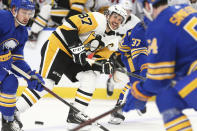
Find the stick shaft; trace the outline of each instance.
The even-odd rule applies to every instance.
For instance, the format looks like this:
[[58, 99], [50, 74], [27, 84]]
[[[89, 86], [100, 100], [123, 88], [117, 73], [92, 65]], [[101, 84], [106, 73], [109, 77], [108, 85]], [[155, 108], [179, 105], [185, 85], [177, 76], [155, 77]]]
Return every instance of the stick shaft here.
[[[144, 77], [131, 72], [126, 72], [128, 71], [124, 70], [122, 66], [117, 62], [117, 63], [120, 68], [121, 69], [117, 68], [114, 70], [116, 70], [123, 73], [128, 74], [126, 75], [131, 76], [139, 79], [144, 81], [145, 80], [147, 79]], [[96, 61], [92, 59], [86, 58], [86, 59], [91, 65], [94, 64], [99, 65], [97, 66], [102, 66], [102, 64], [98, 62], [96, 62]]]
[[88, 120], [82, 123], [78, 126], [75, 128], [69, 131], [76, 131], [82, 128], [87, 125], [89, 125], [96, 121], [97, 120], [102, 118], [114, 112], [115, 112], [120, 109], [125, 105], [123, 103], [121, 106], [114, 108], [96, 117]]
[[[71, 104], [66, 101], [58, 95], [49, 89], [43, 84], [42, 85], [44, 89], [45, 90], [59, 100], [71, 108], [77, 112], [80, 112], [80, 110], [75, 107]], [[12, 68], [19, 73], [28, 79], [31, 79], [31, 76], [19, 68], [13, 64], [12, 63]], [[105, 131], [109, 131], [109, 130], [100, 124], [98, 123], [96, 123], [97, 126]], [[87, 116], [86, 114], [85, 116]]]

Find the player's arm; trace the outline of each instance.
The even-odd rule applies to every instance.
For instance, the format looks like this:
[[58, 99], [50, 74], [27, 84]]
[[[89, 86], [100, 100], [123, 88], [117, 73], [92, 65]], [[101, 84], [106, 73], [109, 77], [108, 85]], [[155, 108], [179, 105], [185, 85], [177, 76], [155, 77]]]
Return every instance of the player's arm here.
[[[21, 69], [25, 72], [27, 73], [32, 71], [31, 70], [31, 69], [27, 62], [24, 60], [24, 48], [25, 44], [24, 44], [27, 40], [27, 33], [26, 31], [26, 35], [21, 36], [21, 43], [19, 43], [17, 47], [12, 51], [13, 63], [15, 65]], [[19, 76], [21, 76], [21, 75], [13, 70], [12, 71]]]
[[67, 16], [68, 19], [69, 17], [77, 14], [81, 14], [84, 9], [85, 3], [88, 1], [86, 0], [70, 0], [70, 6], [71, 4], [70, 9], [70, 10]]
[[[25, 72], [29, 74], [31, 77], [31, 79], [28, 79], [24, 76], [19, 73], [13, 69], [11, 71], [17, 75], [24, 78], [27, 82], [28, 86], [28, 88], [38, 90], [36, 91], [41, 91], [43, 90], [42, 85], [43, 84], [45, 83], [41, 75], [35, 72], [37, 71], [33, 70], [32, 70], [28, 64], [24, 59], [23, 51], [24, 49], [24, 45], [26, 44], [20, 44], [12, 51], [13, 63], [14, 65], [21, 69]], [[27, 39], [27, 36], [26, 39], [24, 41], [28, 40]]]

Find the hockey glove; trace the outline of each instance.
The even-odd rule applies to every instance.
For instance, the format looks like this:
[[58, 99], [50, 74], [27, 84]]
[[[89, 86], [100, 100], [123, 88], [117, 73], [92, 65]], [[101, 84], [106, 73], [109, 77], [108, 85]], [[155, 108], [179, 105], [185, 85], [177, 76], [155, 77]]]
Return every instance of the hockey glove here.
[[0, 51], [0, 67], [2, 68], [6, 68], [7, 70], [11, 70], [11, 65], [13, 61], [11, 53], [9, 50], [5, 50], [7, 51]]
[[36, 71], [32, 71], [29, 75], [31, 76], [31, 79], [27, 79], [28, 86], [29, 87], [27, 88], [34, 89], [41, 92], [42, 91], [43, 91], [42, 83], [43, 85], [45, 83], [41, 75], [37, 73], [34, 72]]
[[73, 60], [74, 62], [83, 66], [87, 64], [86, 58], [86, 54], [85, 50], [84, 45], [81, 44], [81, 45], [74, 47], [70, 47], [71, 53], [72, 51]]
[[138, 109], [143, 110], [145, 107], [145, 105], [147, 101], [147, 100], [153, 95], [143, 90], [141, 85], [140, 85], [139, 81], [137, 81], [133, 83], [133, 85], [129, 91], [127, 96], [125, 106], [124, 104], [123, 111], [126, 112], [127, 112], [134, 109]]
[[93, 39], [89, 42], [90, 43], [86, 45], [89, 46], [89, 50], [92, 52], [94, 52], [98, 50], [103, 49], [105, 47], [105, 43], [100, 39], [103, 38], [99, 35], [96, 35], [95, 39]]
[[114, 66], [113, 62], [106, 60], [102, 60], [101, 64], [102, 62], [102, 73], [108, 74], [112, 74], [114, 71]]

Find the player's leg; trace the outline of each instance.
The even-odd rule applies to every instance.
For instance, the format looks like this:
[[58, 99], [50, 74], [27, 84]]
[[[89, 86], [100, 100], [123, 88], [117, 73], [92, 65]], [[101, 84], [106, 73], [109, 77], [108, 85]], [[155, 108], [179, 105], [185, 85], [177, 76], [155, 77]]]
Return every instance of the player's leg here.
[[[46, 87], [52, 90], [52, 89], [56, 83], [57, 85], [63, 74], [64, 69], [65, 67], [68, 63], [65, 62], [69, 56], [68, 55], [65, 59], [66, 54], [61, 50], [58, 48], [56, 48], [56, 51], [54, 47], [53, 48], [53, 43], [49, 41], [46, 41], [46, 42], [42, 48], [41, 52], [41, 56], [40, 73], [42, 76], [44, 78]], [[41, 92], [40, 92], [26, 88], [22, 94], [17, 101], [16, 105], [17, 109], [15, 113], [16, 118], [20, 123], [19, 115], [24, 112], [30, 108], [41, 99], [44, 95], [48, 93], [48, 92], [44, 90]], [[22, 126], [22, 123], [21, 124]]]
[[[87, 65], [84, 67], [83, 67], [78, 64], [75, 64], [73, 61], [73, 64], [69, 66], [71, 67], [66, 68], [65, 73], [66, 76], [73, 82], [79, 81], [80, 85], [76, 93], [74, 102], [74, 106], [82, 112], [87, 108], [92, 98], [93, 94], [93, 93], [95, 89], [96, 74], [94, 71], [90, 70], [92, 68], [88, 65]], [[67, 122], [70, 123], [77, 123], [77, 124], [81, 122], [81, 118], [83, 118], [83, 116], [78, 116], [78, 114], [72, 109], [70, 109], [68, 115]]]
[[159, 94], [157, 95], [156, 100], [157, 105], [160, 112], [163, 118], [164, 124], [164, 126], [167, 131], [171, 131], [171, 130], [175, 131], [182, 130], [192, 130], [190, 121], [189, 120], [186, 115], [182, 112], [184, 109], [188, 108], [188, 106], [186, 102], [180, 97], [174, 88], [170, 87], [169, 88], [165, 90]]
[[[118, 111], [111, 114], [111, 117], [108, 123], [117, 125], [124, 121], [125, 119], [125, 118], [121, 109], [119, 110]], [[118, 99], [116, 104], [115, 107], [117, 107], [121, 105], [124, 101], [124, 97], [126, 97], [127, 91], [127, 90], [131, 88], [130, 83], [129, 81], [124, 87], [121, 92]]]
[[196, 111], [197, 109], [197, 104], [195, 100], [197, 99], [197, 85], [196, 87], [197, 83], [197, 71], [192, 72], [190, 75], [189, 75], [184, 78], [182, 78], [182, 80], [177, 83], [174, 88], [175, 88], [175, 89], [183, 100], [187, 103], [189, 107], [194, 108]]
[[49, 4], [45, 4], [47, 5], [43, 5], [40, 9], [40, 12], [39, 13], [35, 19], [35, 20], [32, 25], [31, 28], [31, 30], [29, 36], [29, 40], [34, 41], [36, 41], [38, 36], [39, 32], [43, 30], [43, 28], [47, 26], [48, 21], [50, 17], [51, 5]]
[[18, 86], [18, 81], [16, 77], [12, 74], [6, 73], [8, 72], [1, 68], [0, 71], [0, 105], [0, 110], [2, 114], [2, 126], [1, 131], [8, 131], [6, 130], [12, 131], [16, 131], [14, 130], [20, 131], [20, 129], [16, 123], [17, 123], [14, 119], [14, 111], [16, 107], [16, 94]]

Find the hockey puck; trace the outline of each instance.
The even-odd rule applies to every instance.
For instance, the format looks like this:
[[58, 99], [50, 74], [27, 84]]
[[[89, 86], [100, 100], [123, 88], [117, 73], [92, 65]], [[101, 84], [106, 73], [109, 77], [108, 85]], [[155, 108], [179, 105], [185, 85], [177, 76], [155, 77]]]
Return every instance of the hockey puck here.
[[35, 121], [35, 124], [38, 125], [44, 125], [44, 122], [40, 121]]

